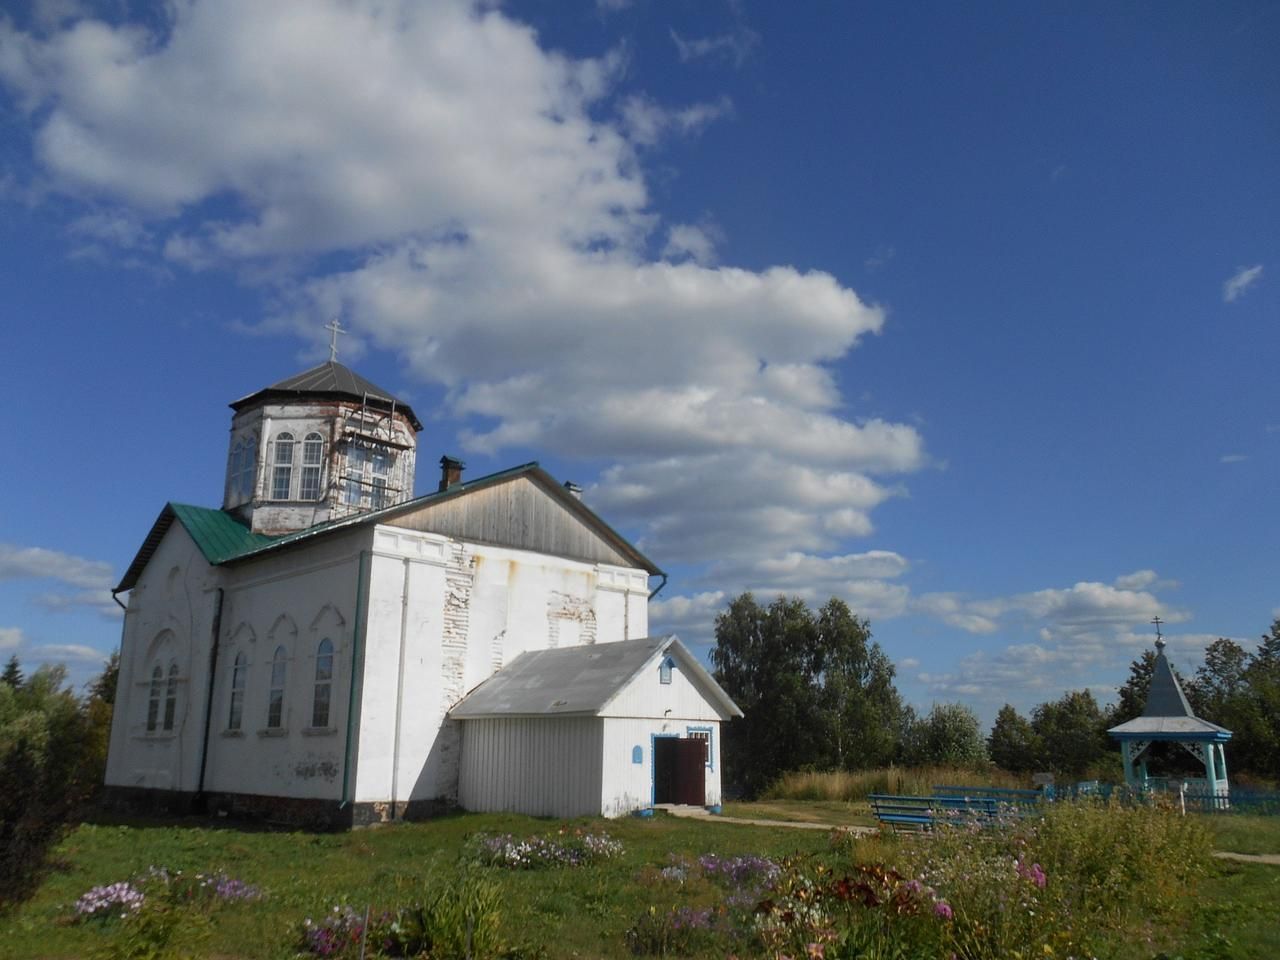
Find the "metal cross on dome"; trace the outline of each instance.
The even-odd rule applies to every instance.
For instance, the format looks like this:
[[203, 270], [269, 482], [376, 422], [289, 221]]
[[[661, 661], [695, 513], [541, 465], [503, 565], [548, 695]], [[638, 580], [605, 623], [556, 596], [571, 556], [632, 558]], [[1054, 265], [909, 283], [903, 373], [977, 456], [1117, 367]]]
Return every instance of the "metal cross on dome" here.
[[339, 321], [335, 316], [324, 328], [331, 331], [330, 358], [330, 362], [337, 362], [337, 339], [340, 334], [344, 334], [347, 332], [341, 328]]
[[1164, 622], [1157, 614], [1150, 622], [1156, 626], [1157, 633], [1156, 646], [1161, 649], [1165, 645], [1160, 628], [1161, 624]]

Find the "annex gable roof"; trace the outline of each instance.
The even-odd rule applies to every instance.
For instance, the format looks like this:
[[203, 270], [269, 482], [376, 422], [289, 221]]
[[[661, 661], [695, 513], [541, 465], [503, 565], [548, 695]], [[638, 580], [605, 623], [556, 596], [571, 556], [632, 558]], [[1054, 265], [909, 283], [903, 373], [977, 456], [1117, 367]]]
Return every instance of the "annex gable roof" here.
[[[131, 590], [166, 532], [176, 520], [183, 526], [211, 565], [238, 563], [334, 533], [368, 525], [389, 524], [480, 542], [550, 553], [583, 560], [638, 567], [660, 577], [664, 572], [580, 500], [568, 492], [534, 461], [469, 481], [392, 506], [324, 523], [294, 533], [273, 537], [255, 533], [230, 514], [220, 510], [175, 503], [166, 504], [113, 594]], [[535, 514], [542, 507], [539, 523], [511, 523], [501, 515], [514, 505]], [[498, 503], [483, 495], [509, 484], [521, 484], [520, 494]], [[592, 552], [592, 537], [600, 546]]]
[[300, 400], [312, 397], [365, 400], [381, 409], [395, 410], [404, 414], [418, 432], [423, 426], [408, 404], [341, 364], [331, 360], [266, 387], [231, 403], [230, 407], [237, 411], [256, 403], [271, 400]]
[[671, 656], [712, 706], [726, 718], [743, 716], [742, 711], [674, 634], [631, 640], [524, 652], [468, 694], [448, 712], [451, 718], [464, 720], [495, 717], [538, 716], [607, 716], [610, 703], [635, 679], [666, 656]]

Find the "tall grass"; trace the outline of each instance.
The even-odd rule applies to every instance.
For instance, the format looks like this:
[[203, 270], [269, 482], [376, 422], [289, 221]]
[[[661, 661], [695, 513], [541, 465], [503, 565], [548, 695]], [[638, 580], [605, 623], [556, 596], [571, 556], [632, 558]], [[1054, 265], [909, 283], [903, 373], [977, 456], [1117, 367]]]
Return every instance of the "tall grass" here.
[[874, 793], [902, 795], [929, 795], [935, 785], [968, 785], [1007, 788], [1018, 788], [1031, 786], [1025, 780], [994, 767], [975, 769], [950, 766], [927, 766], [905, 767], [891, 766], [858, 771], [796, 772], [786, 773], [764, 791], [761, 798], [768, 800], [802, 800], [859, 801]]

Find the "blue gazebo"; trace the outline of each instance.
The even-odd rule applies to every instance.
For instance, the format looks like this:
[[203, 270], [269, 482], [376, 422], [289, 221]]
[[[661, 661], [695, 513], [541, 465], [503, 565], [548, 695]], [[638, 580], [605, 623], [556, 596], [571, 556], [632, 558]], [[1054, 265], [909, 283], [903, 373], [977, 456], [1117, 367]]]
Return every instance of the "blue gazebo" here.
[[1224, 745], [1232, 736], [1231, 731], [1197, 717], [1188, 702], [1164, 652], [1165, 644], [1157, 622], [1156, 658], [1146, 706], [1142, 715], [1108, 730], [1108, 734], [1120, 742], [1126, 781], [1129, 787], [1141, 791], [1170, 786], [1166, 781], [1148, 776], [1147, 753], [1153, 742], [1170, 741], [1180, 745], [1204, 765], [1205, 778], [1187, 778], [1182, 781], [1193, 795], [1202, 795], [1211, 809], [1226, 805], [1229, 794]]

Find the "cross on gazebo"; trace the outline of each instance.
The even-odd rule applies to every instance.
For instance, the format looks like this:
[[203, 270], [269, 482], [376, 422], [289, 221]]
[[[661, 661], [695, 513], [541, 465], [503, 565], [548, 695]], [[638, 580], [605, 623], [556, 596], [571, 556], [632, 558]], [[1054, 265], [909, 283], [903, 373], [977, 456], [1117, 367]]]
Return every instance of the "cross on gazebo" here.
[[1162, 623], [1164, 622], [1157, 614], [1150, 622], [1154, 624], [1157, 632], [1156, 645], [1158, 649], [1162, 649], [1165, 645], [1160, 628]]
[[331, 331], [330, 356], [330, 362], [337, 362], [337, 337], [341, 334], [347, 333], [340, 326], [339, 320], [335, 317], [324, 328]]

